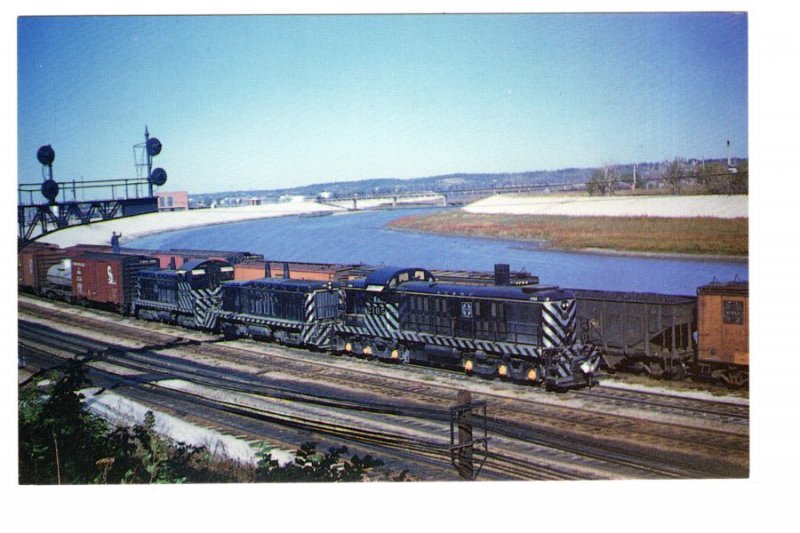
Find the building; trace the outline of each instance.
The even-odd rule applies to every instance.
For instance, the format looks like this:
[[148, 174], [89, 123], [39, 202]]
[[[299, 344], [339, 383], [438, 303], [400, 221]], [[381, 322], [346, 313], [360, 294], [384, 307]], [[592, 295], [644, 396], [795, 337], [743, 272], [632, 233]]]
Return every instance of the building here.
[[157, 192], [156, 195], [158, 199], [158, 207], [159, 211], [169, 211], [188, 210], [189, 206], [188, 191], [177, 191], [175, 192]]

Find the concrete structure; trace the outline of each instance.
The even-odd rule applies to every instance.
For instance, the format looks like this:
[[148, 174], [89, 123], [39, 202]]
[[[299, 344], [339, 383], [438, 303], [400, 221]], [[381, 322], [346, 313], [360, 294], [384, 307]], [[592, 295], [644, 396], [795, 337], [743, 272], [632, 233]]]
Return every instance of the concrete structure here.
[[158, 199], [158, 207], [159, 211], [170, 211], [189, 210], [188, 191], [176, 191], [174, 192], [157, 192], [156, 195]]

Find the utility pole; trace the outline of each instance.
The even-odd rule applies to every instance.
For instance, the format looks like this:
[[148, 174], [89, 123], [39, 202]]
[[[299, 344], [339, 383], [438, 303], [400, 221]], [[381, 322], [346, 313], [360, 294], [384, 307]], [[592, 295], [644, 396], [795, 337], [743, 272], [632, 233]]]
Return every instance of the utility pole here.
[[[451, 443], [450, 447], [451, 461], [458, 471], [461, 479], [470, 480], [475, 480], [485, 462], [488, 455], [488, 439], [486, 425], [486, 401], [473, 402], [470, 391], [460, 390], [457, 396], [457, 405], [451, 408]], [[484, 436], [478, 439], [473, 439], [473, 412], [475, 408], [482, 409], [483, 430]], [[475, 472], [474, 455], [476, 451], [476, 446], [483, 457]], [[455, 441], [455, 426], [458, 426], [458, 442]]]

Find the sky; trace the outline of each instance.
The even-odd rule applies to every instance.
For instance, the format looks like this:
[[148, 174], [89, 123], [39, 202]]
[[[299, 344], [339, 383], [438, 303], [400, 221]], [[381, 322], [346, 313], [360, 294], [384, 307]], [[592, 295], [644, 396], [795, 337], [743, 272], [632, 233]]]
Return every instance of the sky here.
[[133, 146], [144, 141], [145, 125], [164, 147], [153, 164], [168, 171], [166, 190], [187, 190], [191, 193], [280, 188], [313, 183], [394, 177], [405, 178], [464, 172], [514, 172], [690, 158], [726, 157], [728, 139], [735, 157], [748, 157], [748, 22], [747, 13], [713, 13], [183, 16], [18, 17], [18, 182], [37, 183], [43, 179], [35, 151], [46, 143], [56, 151], [55, 180], [135, 178]]

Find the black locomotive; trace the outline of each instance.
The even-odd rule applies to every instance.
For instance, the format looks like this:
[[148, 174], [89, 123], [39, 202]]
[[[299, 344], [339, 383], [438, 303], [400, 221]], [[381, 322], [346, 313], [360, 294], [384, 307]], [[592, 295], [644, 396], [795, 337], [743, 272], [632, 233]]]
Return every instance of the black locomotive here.
[[[141, 319], [167, 322], [191, 328], [223, 333], [228, 339], [244, 337], [389, 361], [461, 368], [467, 373], [559, 388], [593, 385], [601, 354], [593, 346], [581, 344], [577, 336], [576, 303], [572, 292], [536, 283], [518, 286], [498, 278], [496, 286], [479, 283], [438, 283], [431, 271], [423, 268], [382, 267], [354, 269], [343, 283], [297, 279], [268, 277], [252, 280], [236, 280], [233, 264], [207, 256], [186, 262], [178, 268], [157, 268], [158, 259], [140, 256], [79, 251], [73, 258], [51, 268], [54, 278], [63, 279], [60, 290], [66, 292], [79, 290], [82, 302], [101, 305], [112, 301], [117, 309]], [[118, 266], [134, 260], [138, 268], [129, 272]], [[34, 291], [47, 294], [47, 286]]]

